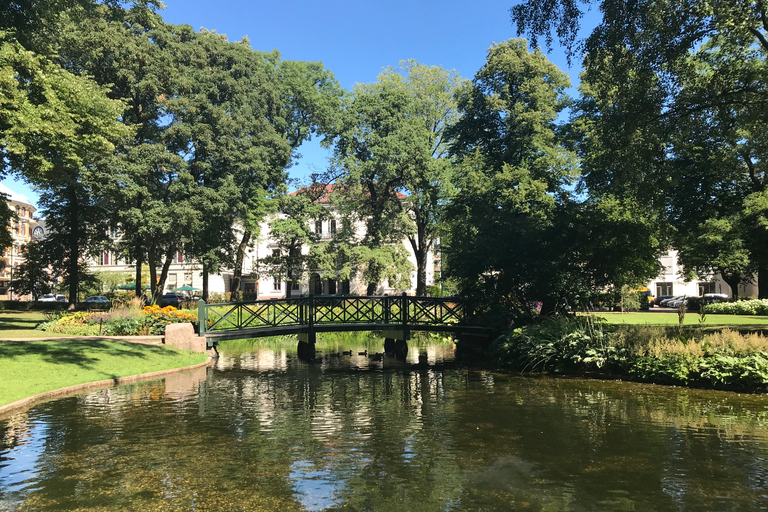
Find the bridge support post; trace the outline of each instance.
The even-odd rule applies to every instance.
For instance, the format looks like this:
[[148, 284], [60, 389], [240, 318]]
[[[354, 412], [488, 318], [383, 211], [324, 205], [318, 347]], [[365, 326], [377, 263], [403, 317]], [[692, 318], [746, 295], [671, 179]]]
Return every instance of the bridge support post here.
[[297, 354], [299, 359], [309, 361], [314, 360], [316, 352], [314, 343], [307, 343], [300, 340], [297, 347]]
[[300, 342], [301, 342], [313, 345], [313, 347], [316, 342], [316, 333], [313, 329], [312, 331], [300, 333], [297, 335]]
[[198, 302], [198, 336], [205, 336], [207, 327], [206, 308], [206, 302], [202, 298]]
[[396, 358], [404, 361], [407, 357], [408, 351], [408, 345], [406, 340], [395, 340], [395, 348], [394, 353]]

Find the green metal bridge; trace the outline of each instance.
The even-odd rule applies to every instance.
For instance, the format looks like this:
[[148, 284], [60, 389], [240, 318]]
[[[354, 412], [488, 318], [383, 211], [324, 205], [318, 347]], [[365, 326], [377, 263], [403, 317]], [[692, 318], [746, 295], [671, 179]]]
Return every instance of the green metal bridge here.
[[463, 300], [456, 298], [415, 297], [404, 294], [399, 296], [314, 296], [217, 304], [207, 304], [201, 300], [198, 304], [199, 334], [206, 337], [209, 348], [218, 341], [226, 339], [253, 338], [291, 334], [298, 334], [301, 341], [314, 345], [316, 332], [366, 331], [381, 331], [385, 337], [404, 341], [409, 339], [411, 331], [434, 331], [481, 335], [489, 335], [490, 329], [471, 325], [471, 318]]

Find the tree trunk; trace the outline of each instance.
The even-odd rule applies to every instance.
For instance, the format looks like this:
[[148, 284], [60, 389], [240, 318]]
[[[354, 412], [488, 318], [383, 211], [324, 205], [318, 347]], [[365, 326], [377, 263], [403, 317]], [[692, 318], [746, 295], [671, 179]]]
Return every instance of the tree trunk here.
[[293, 270], [289, 267], [286, 272], [286, 283], [285, 298], [291, 298], [292, 296], [292, 288]]
[[142, 281], [142, 252], [139, 244], [137, 244], [136, 251], [136, 260], [135, 281], [136, 285], [135, 290], [135, 297], [141, 297], [143, 292]]
[[431, 240], [426, 240], [425, 226], [421, 223], [417, 223], [417, 237], [409, 236], [408, 238], [415, 256], [417, 267], [417, 281], [415, 294], [422, 297], [426, 296], [426, 278], [427, 258], [432, 242]]
[[208, 266], [203, 262], [202, 271], [202, 299], [207, 302], [209, 299], [209, 292], [208, 287], [209, 289], [208, 276]]
[[152, 243], [148, 249], [148, 261], [150, 277], [150, 286], [151, 300], [152, 304], [156, 304], [158, 302], [157, 285], [157, 263], [156, 258], [157, 258], [155, 245]]
[[245, 251], [250, 241], [252, 234], [250, 230], [245, 230], [242, 238], [238, 246], [235, 264], [233, 270], [233, 277], [231, 281], [231, 302], [237, 302], [241, 300], [241, 294], [240, 292], [242, 276], [242, 268], [244, 263]]
[[762, 264], [758, 267], [757, 276], [758, 298], [763, 299], [768, 298], [768, 266]]
[[68, 309], [73, 310], [77, 301], [77, 297], [79, 289], [79, 268], [80, 244], [80, 229], [79, 206], [77, 195], [77, 191], [74, 186], [69, 189], [70, 201], [70, 225], [69, 248], [68, 247], [69, 257], [68, 265], [69, 269], [69, 304]]
[[721, 275], [723, 279], [731, 288], [733, 298], [739, 298], [739, 293], [738, 286], [741, 280], [739, 276], [728, 276], [722, 273]]
[[164, 261], [157, 287], [158, 291], [158, 300], [162, 295], [166, 281], [168, 275], [169, 269], [176, 251], [174, 247], [169, 247], [166, 252]]

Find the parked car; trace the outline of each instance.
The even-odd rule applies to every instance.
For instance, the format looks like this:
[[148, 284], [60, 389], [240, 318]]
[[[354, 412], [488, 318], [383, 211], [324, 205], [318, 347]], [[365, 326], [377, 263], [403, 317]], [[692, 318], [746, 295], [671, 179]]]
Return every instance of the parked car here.
[[722, 302], [727, 301], [729, 298], [727, 294], [715, 293], [706, 293], [703, 297], [704, 303], [707, 304]]
[[67, 298], [63, 295], [57, 294], [46, 294], [37, 300], [40, 302], [67, 302]]
[[685, 297], [683, 296], [674, 296], [669, 298], [668, 298], [660, 302], [660, 306], [663, 307], [678, 307], [672, 305], [673, 302], [681, 300]]
[[685, 296], [679, 296], [674, 298], [667, 301], [667, 307], [675, 308], [679, 308], [680, 306], [686, 298]]
[[82, 302], [92, 305], [111, 305], [111, 302], [106, 297], [102, 296], [91, 296], [87, 298]]
[[167, 293], [162, 296], [160, 302], [160, 306], [162, 307], [170, 305], [178, 308], [180, 303], [184, 301], [184, 298], [180, 295], [176, 293]]
[[663, 300], [664, 301], [673, 298], [673, 296], [665, 295], [664, 296], [660, 296], [655, 298], [654, 302], [654, 306], [660, 307]]

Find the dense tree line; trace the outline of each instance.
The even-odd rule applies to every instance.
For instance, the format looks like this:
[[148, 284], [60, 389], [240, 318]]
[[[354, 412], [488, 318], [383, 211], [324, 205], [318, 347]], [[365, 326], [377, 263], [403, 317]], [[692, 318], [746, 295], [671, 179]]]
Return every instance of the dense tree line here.
[[[0, 149], [4, 174], [17, 173], [41, 191], [41, 207], [52, 229], [44, 250], [32, 250], [66, 279], [73, 302], [84, 276], [83, 259], [110, 246], [136, 263], [136, 283], [149, 279], [155, 297], [162, 292], [171, 262], [180, 251], [202, 263], [205, 295], [208, 274], [231, 269], [234, 301], [238, 299], [245, 252], [260, 237], [259, 225], [273, 212], [270, 229], [279, 251], [263, 259], [264, 272], [291, 283], [305, 281], [311, 270], [342, 281], [359, 275], [372, 294], [382, 282], [405, 288], [414, 272], [416, 293], [425, 294], [429, 250], [441, 239], [445, 281], [497, 322], [529, 313], [539, 303], [544, 313], [612, 286], [637, 286], [658, 274], [657, 256], [672, 243], [690, 273], [720, 273], [733, 288], [753, 274], [768, 276], [768, 245], [763, 243], [768, 207], [765, 194], [763, 112], [768, 25], [761, 2], [599, 2], [603, 22], [583, 41], [577, 38], [582, 1], [524, 2], [511, 10], [520, 32], [532, 36], [492, 45], [483, 66], [470, 81], [442, 68], [406, 61], [383, 70], [376, 81], [346, 92], [320, 63], [282, 60], [279, 53], [254, 51], [247, 40], [232, 42], [217, 33], [164, 23], [156, 1], [31, 0], [0, 11]], [[302, 143], [317, 136], [334, 152], [328, 170], [291, 194], [287, 173]], [[537, 37], [551, 43], [555, 33], [574, 55], [585, 51], [579, 98], [568, 98], [569, 78], [535, 46]], [[340, 215], [333, 237], [321, 239], [313, 224], [330, 218], [328, 204]], [[415, 269], [408, 262], [403, 239], [415, 256]], [[761, 281], [761, 295], [768, 295], [768, 278]], [[119, 240], [107, 235], [119, 225]]]

